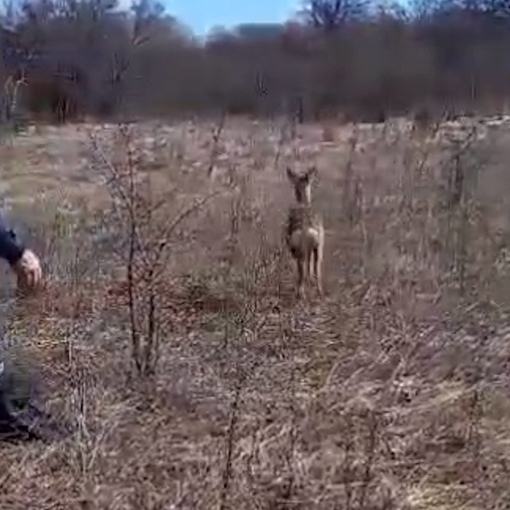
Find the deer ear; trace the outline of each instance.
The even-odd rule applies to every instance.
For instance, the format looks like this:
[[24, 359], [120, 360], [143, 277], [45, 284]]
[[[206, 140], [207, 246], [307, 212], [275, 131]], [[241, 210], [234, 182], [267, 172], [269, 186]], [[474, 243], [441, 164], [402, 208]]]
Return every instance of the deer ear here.
[[296, 178], [296, 176], [292, 169], [289, 167], [288, 166], [286, 170], [287, 176], [291, 182], [294, 182]]

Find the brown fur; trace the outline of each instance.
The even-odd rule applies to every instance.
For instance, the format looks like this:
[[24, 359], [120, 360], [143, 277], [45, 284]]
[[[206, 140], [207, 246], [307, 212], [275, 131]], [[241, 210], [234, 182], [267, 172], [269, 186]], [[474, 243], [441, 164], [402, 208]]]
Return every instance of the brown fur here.
[[311, 186], [313, 178], [318, 171], [313, 167], [302, 175], [295, 174], [291, 169], [287, 169], [287, 175], [294, 188], [297, 204], [289, 209], [285, 231], [286, 243], [297, 266], [297, 291], [299, 297], [303, 297], [305, 284], [313, 274], [319, 295], [323, 295], [322, 278], [322, 264], [324, 244], [324, 231], [322, 217], [313, 210], [311, 202]]

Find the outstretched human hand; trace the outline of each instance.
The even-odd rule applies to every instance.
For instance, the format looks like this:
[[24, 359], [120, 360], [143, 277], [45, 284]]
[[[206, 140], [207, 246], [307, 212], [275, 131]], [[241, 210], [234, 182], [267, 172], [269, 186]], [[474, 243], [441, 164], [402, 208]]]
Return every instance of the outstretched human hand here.
[[30, 250], [26, 249], [22, 256], [13, 268], [17, 275], [18, 281], [18, 286], [20, 290], [25, 291], [35, 290], [40, 285], [42, 278], [42, 271], [40, 261], [36, 254]]

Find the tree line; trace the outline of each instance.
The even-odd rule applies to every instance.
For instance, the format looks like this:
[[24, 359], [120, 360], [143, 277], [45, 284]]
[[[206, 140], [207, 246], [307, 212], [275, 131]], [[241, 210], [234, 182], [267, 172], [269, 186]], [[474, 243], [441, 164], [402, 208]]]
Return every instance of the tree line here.
[[121, 10], [115, 0], [25, 0], [22, 4], [9, 3], [2, 18], [2, 62], [0, 74], [4, 84], [9, 77], [25, 76], [24, 105], [33, 114], [51, 113], [57, 121], [83, 114], [107, 117], [125, 115], [133, 117], [225, 113], [260, 116], [291, 113], [298, 121], [313, 121], [332, 116], [353, 120], [379, 121], [391, 115], [405, 115], [423, 109], [433, 115], [492, 114], [506, 111], [510, 92], [510, 0], [416, 0], [403, 6], [380, 0], [307, 0], [294, 18], [283, 24], [244, 24], [231, 29], [215, 29], [204, 38], [198, 38], [154, 0], [135, 0], [130, 9]]

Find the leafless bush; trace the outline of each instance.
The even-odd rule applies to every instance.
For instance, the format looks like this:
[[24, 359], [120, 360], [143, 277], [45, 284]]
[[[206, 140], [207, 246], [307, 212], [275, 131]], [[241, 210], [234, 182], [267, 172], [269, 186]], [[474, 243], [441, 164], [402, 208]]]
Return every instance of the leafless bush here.
[[168, 273], [169, 259], [172, 255], [172, 236], [183, 221], [206, 204], [216, 193], [212, 193], [191, 204], [172, 219], [169, 206], [174, 201], [175, 189], [163, 189], [153, 183], [153, 178], [150, 172], [144, 172], [140, 155], [133, 146], [133, 134], [129, 126], [120, 126], [117, 131], [113, 158], [107, 157], [95, 138], [91, 140], [95, 157], [105, 174], [108, 186], [112, 194], [112, 212], [119, 222], [121, 260], [126, 273], [126, 288], [133, 364], [138, 374], [144, 376], [155, 374], [161, 341], [171, 333], [171, 308], [169, 309], [168, 295], [171, 288], [171, 277]]

